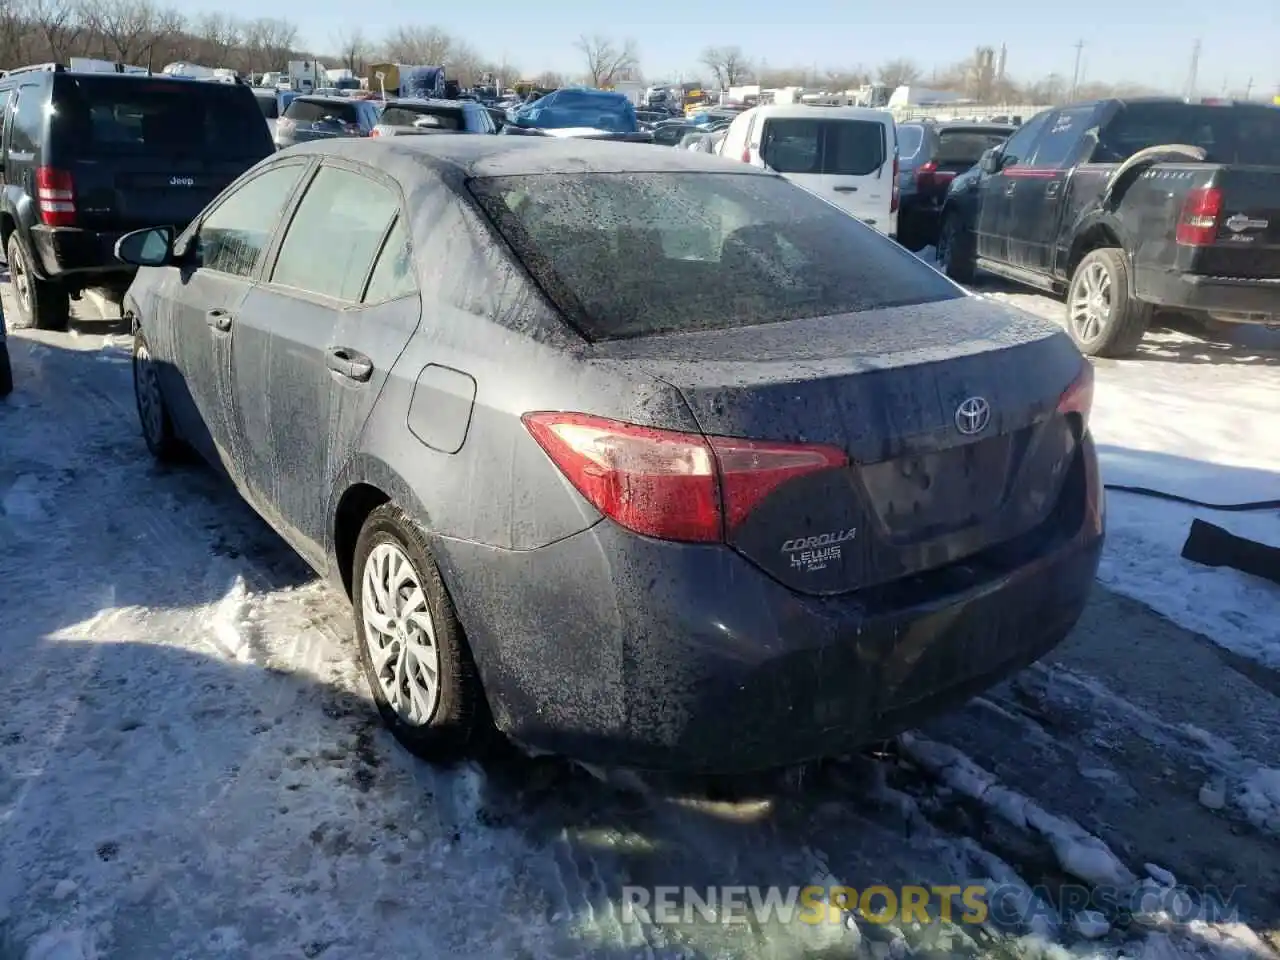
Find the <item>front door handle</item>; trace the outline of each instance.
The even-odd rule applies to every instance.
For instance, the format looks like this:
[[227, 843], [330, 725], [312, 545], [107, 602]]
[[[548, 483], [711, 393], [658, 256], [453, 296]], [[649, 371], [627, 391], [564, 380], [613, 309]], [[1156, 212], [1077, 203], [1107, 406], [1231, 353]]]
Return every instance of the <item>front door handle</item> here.
[[1061, 181], [1050, 181], [1046, 186], [1045, 194], [1046, 198], [1056, 198], [1060, 192], [1061, 186]]
[[328, 350], [326, 356], [326, 364], [328, 369], [347, 379], [359, 382], [366, 382], [371, 378], [374, 368], [372, 360], [356, 351], [345, 347], [335, 347]]
[[220, 308], [216, 308], [206, 312], [206, 323], [215, 330], [219, 332], [228, 332], [232, 329], [233, 317], [229, 312]]
[[854, 186], [843, 185], [834, 187], [833, 190], [836, 192], [846, 193], [851, 192], [857, 192], [858, 188]]
[[1005, 196], [1010, 196], [1014, 194], [1017, 185], [1017, 181], [1012, 179], [1006, 184], [1004, 192]]

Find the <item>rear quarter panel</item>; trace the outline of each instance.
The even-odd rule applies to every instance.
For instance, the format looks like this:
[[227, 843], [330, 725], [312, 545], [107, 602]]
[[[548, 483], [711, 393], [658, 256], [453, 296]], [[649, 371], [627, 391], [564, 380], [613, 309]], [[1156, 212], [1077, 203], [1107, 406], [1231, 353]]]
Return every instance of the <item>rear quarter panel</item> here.
[[[336, 495], [357, 481], [378, 484], [377, 474], [392, 475], [400, 489], [412, 492], [411, 503], [403, 503], [433, 535], [526, 551], [564, 538], [595, 524], [601, 517], [572, 487], [528, 433], [520, 418], [526, 411], [579, 410], [636, 422], [696, 430], [696, 422], [674, 389], [642, 373], [628, 379], [590, 365], [588, 347], [559, 318], [470, 205], [448, 190], [424, 189], [408, 198], [408, 209], [415, 211], [412, 233], [422, 304], [422, 322], [395, 366], [362, 439], [359, 455], [342, 475]], [[469, 413], [460, 450], [449, 452], [426, 445], [409, 428], [411, 407], [419, 436], [433, 432], [423, 429], [423, 416], [460, 417]], [[438, 376], [440, 366], [466, 376]], [[456, 421], [439, 433], [457, 431]], [[474, 389], [473, 403], [464, 395]]]

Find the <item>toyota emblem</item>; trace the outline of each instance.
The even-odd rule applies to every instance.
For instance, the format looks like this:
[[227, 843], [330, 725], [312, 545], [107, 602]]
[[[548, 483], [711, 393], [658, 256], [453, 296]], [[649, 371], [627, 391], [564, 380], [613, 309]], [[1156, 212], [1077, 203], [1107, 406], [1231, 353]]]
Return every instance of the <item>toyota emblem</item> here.
[[958, 431], [965, 435], [975, 435], [983, 431], [990, 422], [990, 407], [987, 401], [981, 397], [970, 397], [962, 402], [958, 407], [955, 413], [955, 421]]

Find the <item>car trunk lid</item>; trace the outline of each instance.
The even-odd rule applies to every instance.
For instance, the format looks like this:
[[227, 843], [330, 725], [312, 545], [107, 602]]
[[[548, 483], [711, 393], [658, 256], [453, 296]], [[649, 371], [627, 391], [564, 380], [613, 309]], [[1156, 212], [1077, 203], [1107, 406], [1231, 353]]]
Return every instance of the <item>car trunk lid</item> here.
[[[1211, 276], [1244, 279], [1268, 279], [1280, 276], [1280, 167], [1242, 166], [1222, 166], [1212, 176], [1209, 196], [1215, 215], [1213, 229], [1201, 239], [1210, 241], [1196, 246], [1189, 272]], [[1193, 192], [1189, 202], [1194, 204], [1198, 195]], [[1187, 239], [1184, 226], [1181, 239]], [[1196, 213], [1184, 208], [1184, 213]]]
[[1064, 334], [1034, 318], [978, 298], [720, 331], [596, 343], [592, 353], [602, 361], [639, 369], [679, 389], [704, 434], [835, 446], [847, 453], [851, 466], [809, 473], [783, 484], [726, 535], [731, 546], [786, 585], [805, 594], [836, 594], [878, 585], [950, 563], [1031, 531], [1051, 515], [1078, 443], [1078, 432], [1057, 409], [1060, 398], [1080, 373], [1083, 361]]

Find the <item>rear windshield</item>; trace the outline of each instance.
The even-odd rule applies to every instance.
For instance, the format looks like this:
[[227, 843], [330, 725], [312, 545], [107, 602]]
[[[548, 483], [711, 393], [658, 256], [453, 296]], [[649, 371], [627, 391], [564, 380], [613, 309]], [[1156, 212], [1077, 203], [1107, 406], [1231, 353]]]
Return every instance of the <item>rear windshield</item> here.
[[460, 131], [465, 129], [464, 113], [461, 109], [438, 107], [423, 105], [401, 105], [388, 105], [381, 114], [380, 123], [389, 126], [410, 126], [422, 116], [432, 116], [438, 118], [439, 122], [437, 129]]
[[955, 129], [951, 130], [944, 129], [939, 132], [939, 144], [935, 161], [941, 165], [954, 164], [974, 165], [979, 161], [986, 150], [1000, 145], [1010, 136], [1010, 132], [998, 131], [986, 131]]
[[732, 328], [955, 298], [962, 294], [936, 271], [841, 210], [780, 178], [741, 173], [675, 173], [549, 174], [471, 180], [470, 190], [540, 286], [589, 341], [628, 338], [662, 333]]
[[1280, 110], [1266, 106], [1216, 106], [1164, 102], [1127, 104], [1100, 132], [1099, 141], [1092, 158], [1094, 162], [1122, 162], [1140, 150], [1163, 144], [1184, 144], [1206, 148], [1208, 162], [1251, 165], [1280, 166]]
[[81, 155], [115, 155], [130, 154], [209, 157], [221, 159], [259, 158], [271, 152], [270, 136], [252, 94], [243, 86], [195, 81], [61, 75], [56, 90], [56, 131], [61, 141]]
[[331, 118], [350, 124], [358, 124], [360, 119], [357, 108], [354, 103], [338, 101], [298, 98], [291, 101], [286, 108], [284, 115], [285, 118], [304, 123], [312, 123]]
[[278, 97], [274, 94], [256, 94], [257, 101], [264, 118], [269, 119], [278, 119], [279, 113], [279, 104]]
[[849, 119], [826, 119], [776, 118], [766, 122], [761, 148], [762, 160], [778, 173], [862, 176], [874, 173], [884, 165], [887, 154], [885, 125], [877, 121]]
[[634, 108], [626, 98], [618, 95], [571, 91], [558, 91], [517, 112], [517, 120], [523, 125], [547, 129], [592, 128], [613, 132], [636, 132], [638, 123]]
[[924, 136], [923, 128], [918, 125], [901, 125], [897, 129], [898, 139], [899, 155], [901, 159], [911, 159], [917, 155], [922, 145]]

